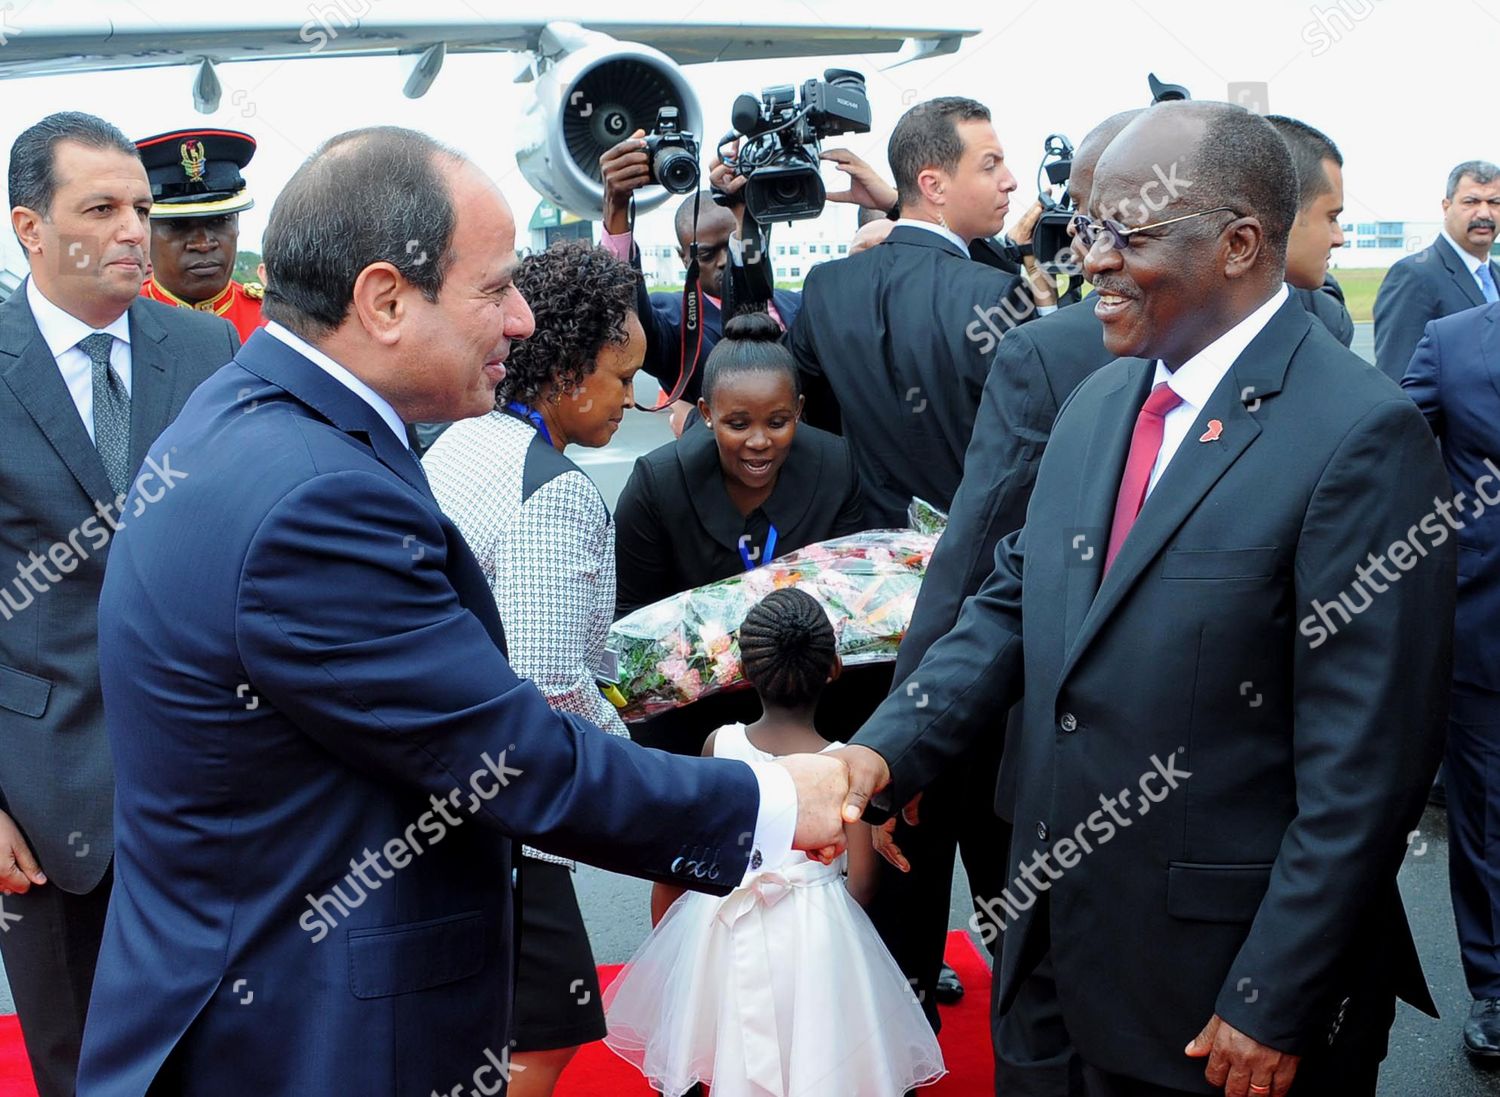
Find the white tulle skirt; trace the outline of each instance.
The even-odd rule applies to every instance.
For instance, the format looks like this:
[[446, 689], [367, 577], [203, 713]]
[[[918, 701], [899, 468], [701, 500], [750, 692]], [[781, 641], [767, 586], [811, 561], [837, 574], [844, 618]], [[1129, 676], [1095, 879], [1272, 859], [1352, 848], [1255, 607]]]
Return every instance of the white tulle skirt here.
[[712, 1097], [899, 1097], [911, 1088], [935, 1081], [945, 1073], [939, 1046], [911, 988], [864, 913], [848, 893], [838, 869], [811, 861], [778, 871], [764, 872], [723, 899], [692, 893], [679, 898], [604, 995], [608, 1027], [607, 1046], [640, 1069], [655, 1090], [676, 1097], [700, 1082], [711, 1085]]

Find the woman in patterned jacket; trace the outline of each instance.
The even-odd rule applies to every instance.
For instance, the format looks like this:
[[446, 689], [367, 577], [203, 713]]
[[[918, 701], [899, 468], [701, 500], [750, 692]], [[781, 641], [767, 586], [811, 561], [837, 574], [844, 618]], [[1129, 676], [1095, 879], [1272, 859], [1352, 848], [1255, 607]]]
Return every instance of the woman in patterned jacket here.
[[[535, 313], [536, 333], [513, 347], [492, 413], [454, 424], [437, 441], [423, 459], [436, 499], [465, 537], [489, 580], [506, 631], [511, 665], [540, 688], [554, 708], [575, 713], [611, 733], [625, 736], [626, 728], [594, 682], [615, 608], [614, 524], [595, 484], [563, 452], [568, 444], [600, 448], [609, 442], [633, 401], [633, 378], [645, 356], [645, 336], [635, 310], [635, 274], [628, 265], [582, 242], [568, 242], [522, 260], [513, 283]], [[510, 1097], [546, 1097], [579, 1045], [605, 1036], [595, 965], [571, 878], [572, 863], [526, 846], [520, 865], [520, 953], [517, 969]]]

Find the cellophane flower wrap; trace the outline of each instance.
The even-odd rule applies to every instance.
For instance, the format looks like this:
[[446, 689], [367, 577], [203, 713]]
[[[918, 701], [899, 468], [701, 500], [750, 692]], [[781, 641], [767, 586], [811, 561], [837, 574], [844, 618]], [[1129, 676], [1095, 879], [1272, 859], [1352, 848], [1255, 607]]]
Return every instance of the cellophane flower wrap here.
[[773, 590], [794, 585], [818, 599], [834, 627], [840, 656], [847, 666], [892, 661], [910, 622], [919, 587], [946, 518], [941, 511], [917, 500], [908, 513], [925, 530], [875, 530], [820, 542], [741, 574], [683, 592], [633, 612], [613, 624], [606, 645], [617, 657], [618, 693], [625, 700], [620, 714], [629, 723], [721, 691], [745, 688], [737, 631], [751, 608]]

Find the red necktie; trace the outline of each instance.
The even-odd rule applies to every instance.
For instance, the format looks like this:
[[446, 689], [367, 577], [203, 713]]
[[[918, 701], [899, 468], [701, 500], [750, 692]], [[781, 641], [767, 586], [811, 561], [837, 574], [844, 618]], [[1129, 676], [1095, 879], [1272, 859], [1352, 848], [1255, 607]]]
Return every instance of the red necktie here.
[[1112, 520], [1109, 543], [1102, 574], [1107, 574], [1142, 508], [1150, 478], [1162, 445], [1165, 415], [1184, 401], [1163, 381], [1153, 388], [1137, 418]]

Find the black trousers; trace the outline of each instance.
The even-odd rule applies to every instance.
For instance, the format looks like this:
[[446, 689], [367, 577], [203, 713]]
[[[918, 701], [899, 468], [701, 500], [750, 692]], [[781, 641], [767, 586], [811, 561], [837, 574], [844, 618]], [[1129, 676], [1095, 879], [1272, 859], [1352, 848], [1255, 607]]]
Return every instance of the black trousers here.
[[1474, 998], [1500, 998], [1500, 694], [1455, 682], [1444, 765], [1449, 836], [1450, 886], [1462, 961], [1468, 989]]
[[[999, 749], [998, 742], [993, 749], [976, 751], [944, 773], [923, 793], [917, 827], [899, 819], [894, 839], [910, 863], [911, 871], [904, 874], [880, 858], [878, 889], [868, 911], [881, 938], [912, 985], [935, 1032], [940, 1028], [935, 997], [948, 927], [955, 857], [961, 851], [973, 894], [978, 897], [999, 895], [1009, 854], [1011, 826], [996, 816], [993, 808]], [[990, 945], [993, 956], [998, 940]]]
[[6, 921], [5, 932], [0, 933], [0, 947], [39, 1097], [74, 1097], [82, 1037], [112, 884], [112, 866], [94, 890], [80, 896], [65, 892], [50, 882], [25, 894], [4, 896], [5, 911], [20, 918]]

